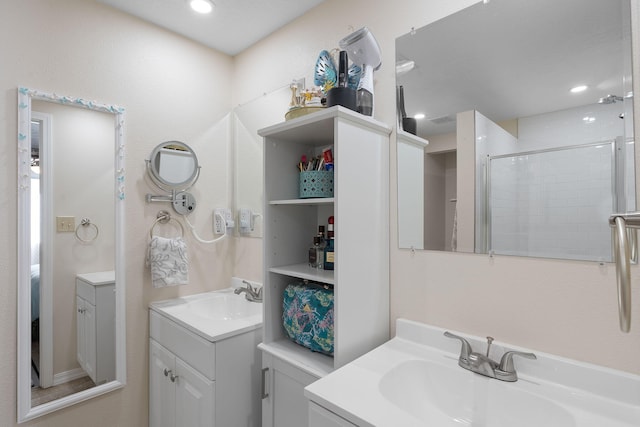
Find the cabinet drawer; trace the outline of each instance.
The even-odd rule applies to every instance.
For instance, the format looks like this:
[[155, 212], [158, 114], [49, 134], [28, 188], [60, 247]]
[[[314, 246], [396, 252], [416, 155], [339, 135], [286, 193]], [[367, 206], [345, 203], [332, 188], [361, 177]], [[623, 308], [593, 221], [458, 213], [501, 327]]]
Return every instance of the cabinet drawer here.
[[150, 336], [155, 340], [174, 354], [186, 362], [210, 380], [215, 380], [215, 344], [205, 340], [183, 327], [150, 309]]
[[310, 401], [309, 404], [309, 427], [357, 427], [356, 425], [346, 420], [318, 405]]
[[95, 287], [82, 280], [76, 279], [76, 294], [83, 299], [94, 305], [96, 304]]

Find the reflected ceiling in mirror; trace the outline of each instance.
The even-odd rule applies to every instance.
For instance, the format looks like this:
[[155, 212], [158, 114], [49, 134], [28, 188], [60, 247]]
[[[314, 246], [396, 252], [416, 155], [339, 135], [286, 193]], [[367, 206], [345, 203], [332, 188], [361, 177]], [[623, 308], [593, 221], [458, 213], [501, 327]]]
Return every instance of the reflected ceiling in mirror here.
[[[632, 115], [630, 28], [630, 5], [628, 0], [571, 0], [561, 1], [492, 0], [478, 3], [398, 38], [396, 42], [397, 86], [403, 86], [406, 116], [425, 118], [417, 120], [417, 135], [430, 142], [426, 149], [399, 133], [398, 141], [405, 160], [424, 153], [424, 163], [398, 161], [399, 210], [399, 247], [483, 253], [490, 252], [526, 256], [578, 259], [610, 260], [610, 234], [607, 224], [608, 215], [614, 211], [628, 211], [635, 208], [633, 127]], [[561, 180], [578, 182], [583, 179], [570, 171], [598, 167], [604, 162], [611, 166], [602, 170], [603, 180], [592, 185], [614, 187], [608, 203], [592, 199], [590, 207], [571, 197], [577, 194], [599, 194], [589, 187], [579, 188]], [[578, 225], [585, 211], [591, 211], [587, 224], [596, 221], [598, 239], [608, 240], [598, 255], [580, 253], [579, 247], [593, 245], [585, 237], [584, 229], [592, 225]], [[508, 180], [520, 185], [500, 189], [497, 173], [510, 163], [519, 163]], [[586, 146], [604, 147], [606, 157], [589, 156], [591, 163], [579, 163], [577, 153], [591, 153]], [[534, 192], [534, 179], [551, 180]], [[532, 243], [540, 236], [547, 236], [548, 246]], [[558, 163], [553, 172], [535, 169]], [[513, 242], [514, 247], [501, 247], [504, 237]], [[567, 232], [560, 240], [555, 230], [560, 226]], [[410, 212], [417, 205], [423, 207], [421, 216]], [[567, 246], [567, 250], [549, 250], [553, 246]], [[503, 218], [517, 218], [507, 225]], [[400, 221], [419, 221], [408, 226]], [[530, 172], [528, 177], [521, 176], [526, 169]], [[553, 153], [550, 160], [542, 153]], [[583, 90], [570, 90], [584, 85]]]
[[23, 88], [18, 89], [18, 326], [18, 421], [23, 422], [121, 387], [126, 383], [123, 239], [124, 225], [124, 110], [120, 107]]
[[[623, 76], [624, 46], [623, 40], [630, 32], [628, 1], [574, 0], [553, 1], [493, 0], [486, 4], [481, 2], [398, 38], [396, 42], [396, 59], [398, 64], [413, 60], [414, 66], [410, 71], [397, 73], [397, 84], [404, 86], [407, 115], [425, 114], [425, 118], [418, 121], [418, 136], [431, 135], [455, 131], [455, 113], [476, 109], [496, 122], [595, 103], [601, 98], [609, 95], [626, 96], [620, 92], [622, 79], [631, 79], [629, 67]], [[571, 93], [570, 89], [584, 85], [588, 86], [583, 92]]]

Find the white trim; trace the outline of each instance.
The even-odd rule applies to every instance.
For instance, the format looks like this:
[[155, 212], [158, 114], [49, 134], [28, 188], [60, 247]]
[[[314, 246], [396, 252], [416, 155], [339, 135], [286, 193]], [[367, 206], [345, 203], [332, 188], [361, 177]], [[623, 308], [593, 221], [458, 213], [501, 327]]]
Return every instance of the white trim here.
[[76, 368], [71, 370], [55, 374], [53, 378], [53, 382], [52, 385], [55, 386], [59, 385], [87, 376], [87, 373], [81, 368]]
[[[71, 98], [20, 87], [18, 87], [18, 154], [18, 190], [17, 204], [18, 216], [17, 230], [18, 244], [17, 287], [18, 301], [17, 330], [18, 334], [17, 363], [17, 421], [21, 423], [89, 399], [122, 387], [126, 384], [126, 318], [124, 244], [125, 223], [124, 225], [125, 171], [124, 109], [115, 105], [108, 105], [76, 98]], [[19, 220], [30, 217], [30, 141], [31, 103], [34, 99], [114, 114], [115, 121], [114, 152], [115, 219], [116, 249], [115, 260], [116, 282], [116, 380], [35, 407], [31, 407], [31, 321], [30, 304], [31, 298], [30, 275], [30, 232], [29, 221]]]
[[[53, 360], [53, 295], [51, 279], [53, 270], [51, 257], [40, 257], [40, 304], [39, 341], [40, 363], [39, 369], [40, 383], [41, 388], [47, 388], [54, 385]], [[53, 173], [51, 160], [53, 151], [52, 146], [53, 141], [52, 134], [53, 119], [51, 115], [32, 111], [30, 122], [35, 119], [42, 122], [40, 151], [41, 175], [40, 183], [41, 189], [41, 195], [40, 206], [41, 218], [53, 218], [52, 193], [52, 185]], [[41, 222], [40, 253], [53, 253], [53, 230], [51, 221]]]

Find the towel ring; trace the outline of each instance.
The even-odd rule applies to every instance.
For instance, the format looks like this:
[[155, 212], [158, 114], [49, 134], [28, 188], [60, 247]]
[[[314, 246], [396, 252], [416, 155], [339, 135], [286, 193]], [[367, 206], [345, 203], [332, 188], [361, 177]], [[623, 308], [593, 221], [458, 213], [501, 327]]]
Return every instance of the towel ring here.
[[[96, 240], [99, 234], [99, 230], [96, 224], [92, 223], [90, 219], [88, 218], [82, 218], [80, 224], [76, 227], [75, 232], [75, 236], [80, 242], [85, 243], [90, 243]], [[81, 226], [84, 227], [91, 227], [95, 230], [95, 234], [92, 238], [88, 239], [87, 239], [80, 237], [79, 232]]]
[[181, 222], [171, 217], [171, 215], [166, 211], [163, 210], [158, 212], [157, 218], [152, 225], [150, 232], [150, 238], [154, 237], [153, 236], [153, 232], [155, 227], [158, 223], [165, 224], [172, 221], [178, 224], [180, 228], [181, 232], [181, 236], [179, 237], [184, 237], [184, 228]]

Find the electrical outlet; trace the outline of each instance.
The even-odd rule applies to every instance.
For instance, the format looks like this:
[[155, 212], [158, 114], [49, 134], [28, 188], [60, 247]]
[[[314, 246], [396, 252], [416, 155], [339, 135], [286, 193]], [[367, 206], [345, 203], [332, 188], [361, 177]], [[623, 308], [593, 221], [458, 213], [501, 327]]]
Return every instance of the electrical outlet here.
[[227, 225], [226, 220], [225, 209], [219, 208], [214, 209], [213, 221], [213, 225], [214, 233], [220, 235], [225, 234]]
[[235, 221], [233, 217], [233, 215], [230, 209], [224, 209], [224, 215], [227, 229], [231, 229], [235, 227]]
[[214, 211], [213, 226], [215, 234], [225, 234], [226, 230], [235, 227], [235, 222], [233, 218], [231, 210], [226, 208], [215, 208]]
[[252, 218], [253, 214], [251, 210], [246, 208], [241, 208], [238, 213], [239, 229], [240, 233], [248, 233], [253, 231]]

